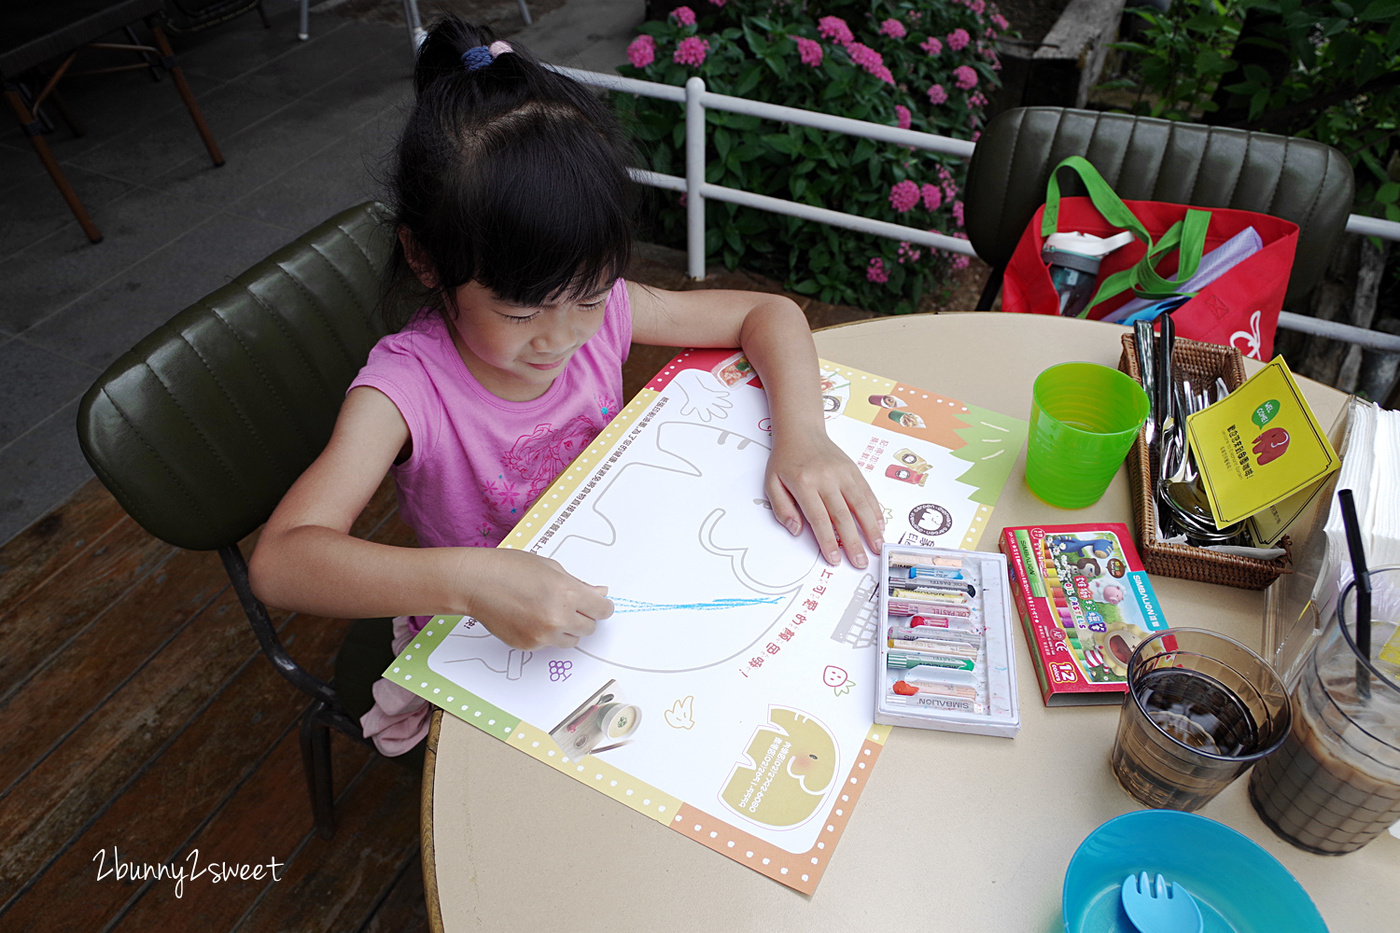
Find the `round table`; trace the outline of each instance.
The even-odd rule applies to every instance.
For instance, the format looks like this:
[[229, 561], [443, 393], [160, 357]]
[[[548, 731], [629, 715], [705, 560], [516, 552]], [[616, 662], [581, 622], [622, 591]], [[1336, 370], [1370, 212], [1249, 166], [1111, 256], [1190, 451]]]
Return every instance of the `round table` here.
[[[425, 887], [434, 928], [448, 930], [764, 931], [951, 930], [955, 931], [1060, 931], [1062, 875], [1078, 843], [1101, 822], [1139, 807], [1118, 786], [1108, 766], [1118, 707], [1044, 707], [1018, 625], [1015, 641], [1022, 729], [1015, 739], [904, 728], [891, 734], [814, 896], [801, 895], [576, 782], [452, 716], [435, 713], [425, 770], [422, 819]], [[934, 390], [1016, 417], [1028, 418], [1033, 378], [1048, 365], [1077, 359], [1117, 366], [1122, 327], [1049, 316], [969, 313], [894, 317], [831, 328], [814, 335], [824, 359]], [[1400, 918], [1400, 839], [1385, 834], [1360, 852], [1341, 857], [1312, 856], [1277, 838], [1253, 813], [1242, 778], [1199, 812], [1251, 837], [1282, 862], [1307, 889], [1332, 930], [1380, 929]], [[1156, 576], [1152, 582], [1171, 624], [1217, 629], [1260, 649], [1263, 593]], [[1118, 521], [1133, 526], [1125, 470], [1098, 504], [1079, 511], [1059, 510], [1036, 499], [1025, 486], [1022, 451], [979, 547], [995, 551], [997, 530], [1010, 524]], [[1333, 389], [1299, 379], [1320, 423], [1330, 426], [1347, 398]]]

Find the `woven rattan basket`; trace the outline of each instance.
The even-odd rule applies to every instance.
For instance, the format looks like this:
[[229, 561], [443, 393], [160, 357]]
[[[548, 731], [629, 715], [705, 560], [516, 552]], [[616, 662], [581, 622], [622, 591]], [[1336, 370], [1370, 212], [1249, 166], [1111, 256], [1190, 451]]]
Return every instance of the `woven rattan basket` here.
[[[1150, 573], [1250, 589], [1264, 589], [1282, 574], [1291, 572], [1289, 553], [1271, 562], [1216, 552], [1187, 545], [1167, 544], [1158, 541], [1155, 529], [1154, 485], [1157, 472], [1155, 459], [1141, 433], [1127, 457], [1138, 546], [1144, 568]], [[1233, 392], [1245, 379], [1242, 357], [1237, 349], [1179, 338], [1173, 345], [1173, 371], [1178, 379], [1187, 378], [1195, 385], [1208, 384], [1220, 376]], [[1142, 383], [1134, 333], [1123, 335], [1119, 369]], [[1286, 536], [1281, 545], [1287, 551], [1290, 542]]]

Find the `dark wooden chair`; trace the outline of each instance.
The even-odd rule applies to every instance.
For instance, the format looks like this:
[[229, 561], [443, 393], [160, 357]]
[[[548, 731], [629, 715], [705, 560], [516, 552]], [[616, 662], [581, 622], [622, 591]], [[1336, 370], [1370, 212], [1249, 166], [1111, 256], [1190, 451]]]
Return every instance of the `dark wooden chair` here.
[[[135, 52], [142, 57], [130, 64], [91, 70], [81, 74], [94, 74], [158, 66], [167, 71], [191, 116], [215, 166], [222, 166], [225, 160], [213, 138], [159, 22], [164, 0], [38, 0], [7, 4], [0, 33], [0, 74], [6, 97], [22, 129], [90, 241], [100, 243], [102, 236], [43, 138], [44, 122], [37, 115], [42, 104], [52, 95], [59, 80], [70, 73], [70, 66], [84, 48], [101, 48]], [[154, 46], [138, 42], [116, 43], [99, 41], [113, 33], [124, 31], [143, 20], [153, 36]], [[50, 62], [58, 62], [51, 73], [43, 75], [36, 70]], [[36, 76], [43, 84], [36, 92], [30, 88]]]
[[[170, 319], [118, 359], [96, 381], [81, 400], [77, 428], [81, 448], [99, 479], [139, 525], [164, 542], [192, 550], [217, 550], [262, 649], [281, 674], [310, 699], [301, 724], [302, 754], [316, 825], [324, 835], [333, 832], [330, 729], [365, 742], [358, 718], [372, 706], [371, 686], [392, 660], [390, 619], [354, 621], [336, 658], [334, 679], [327, 683], [299, 666], [283, 646], [268, 611], [252, 592], [239, 543], [264, 523], [288, 488], [325, 446], [347, 389], [383, 331], [376, 311], [394, 238], [382, 223], [381, 206], [370, 202], [340, 213]], [[422, 748], [395, 760], [422, 768]]]

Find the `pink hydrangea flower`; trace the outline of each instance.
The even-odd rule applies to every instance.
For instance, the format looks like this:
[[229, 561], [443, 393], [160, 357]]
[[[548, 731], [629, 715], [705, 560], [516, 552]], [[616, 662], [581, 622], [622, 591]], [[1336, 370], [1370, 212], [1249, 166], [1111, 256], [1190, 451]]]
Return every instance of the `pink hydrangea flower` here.
[[822, 17], [818, 22], [818, 30], [820, 35], [842, 45], [852, 42], [854, 38], [853, 34], [844, 20], [834, 16]]
[[945, 103], [948, 99], [948, 95], [945, 89], [939, 84], [934, 84], [928, 90], [927, 95], [931, 104], [938, 105]]
[[919, 203], [920, 197], [920, 188], [915, 182], [906, 179], [895, 184], [891, 188], [889, 198], [891, 206], [900, 213], [906, 213]]
[[882, 34], [897, 39], [905, 38], [906, 30], [904, 26], [898, 19], [891, 18], [883, 21], [880, 26], [879, 31]]
[[925, 209], [931, 212], [936, 211], [942, 206], [943, 198], [943, 193], [940, 187], [930, 183], [926, 183], [920, 187], [920, 194]]
[[846, 48], [853, 62], [860, 66], [868, 71], [883, 64], [882, 56], [878, 52], [863, 44], [854, 41], [847, 44]]
[[854, 63], [855, 63], [872, 75], [889, 84], [894, 84], [893, 75], [884, 63], [880, 53], [861, 43], [852, 41], [845, 46]]
[[970, 42], [971, 38], [967, 31], [959, 27], [946, 35], [946, 40], [948, 47], [955, 51], [959, 51], [965, 48]]
[[973, 13], [979, 15], [979, 16], [985, 12], [986, 6], [985, 0], [971, 0], [968, 7]]
[[951, 210], [956, 225], [960, 227], [964, 226], [964, 222], [965, 218], [964, 213], [965, 209], [964, 204], [961, 200], [955, 200], [952, 205]]
[[866, 271], [868, 281], [882, 284], [888, 282], [889, 274], [885, 269], [882, 258], [878, 257], [872, 257]]
[[691, 26], [696, 24], [696, 15], [689, 7], [685, 6], [675, 8], [670, 15], [676, 22], [679, 26]]
[[953, 271], [960, 271], [967, 268], [970, 263], [970, 258], [967, 254], [955, 254], [952, 264]]
[[999, 30], [1005, 30], [1009, 27], [1009, 23], [1000, 13], [994, 13], [990, 18], [993, 25]]
[[919, 46], [931, 56], [936, 56], [942, 53], [943, 48], [943, 44], [938, 38], [930, 36]]
[[897, 260], [901, 265], [907, 260], [911, 262], [917, 261], [922, 256], [922, 250], [916, 248], [910, 243], [905, 241], [901, 241], [898, 249]]
[[629, 45], [627, 49], [627, 56], [633, 66], [640, 69], [648, 67], [655, 59], [656, 44], [652, 36], [643, 34], [636, 37]]
[[726, 3], [726, 0], [708, 0], [711, 4], [717, 7], [724, 7]]
[[707, 41], [696, 36], [692, 36], [684, 39], [680, 42], [673, 56], [673, 61], [678, 64], [698, 67], [704, 63], [710, 46]]
[[957, 87], [964, 90], [968, 90], [976, 86], [978, 82], [978, 76], [976, 71], [971, 67], [967, 65], [962, 65], [955, 69], [953, 73]]
[[895, 105], [895, 109], [897, 120], [897, 124], [900, 129], [909, 129], [912, 124], [912, 115], [910, 110], [906, 107], [902, 105]]
[[986, 97], [979, 91], [970, 95], [968, 103], [970, 107], [977, 109], [982, 109], [987, 105], [988, 101]]
[[795, 37], [796, 43], [802, 63], [813, 67], [819, 66], [823, 59], [823, 50], [820, 44], [812, 40], [801, 37]]

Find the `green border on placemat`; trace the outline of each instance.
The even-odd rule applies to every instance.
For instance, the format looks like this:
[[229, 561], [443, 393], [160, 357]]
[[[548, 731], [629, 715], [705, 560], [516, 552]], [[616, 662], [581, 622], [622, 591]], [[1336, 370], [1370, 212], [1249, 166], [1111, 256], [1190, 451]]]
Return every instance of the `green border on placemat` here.
[[464, 616], [434, 616], [417, 636], [384, 673], [385, 678], [421, 696], [457, 717], [504, 741], [520, 724], [520, 719], [487, 702], [432, 670], [427, 663], [429, 656]]

